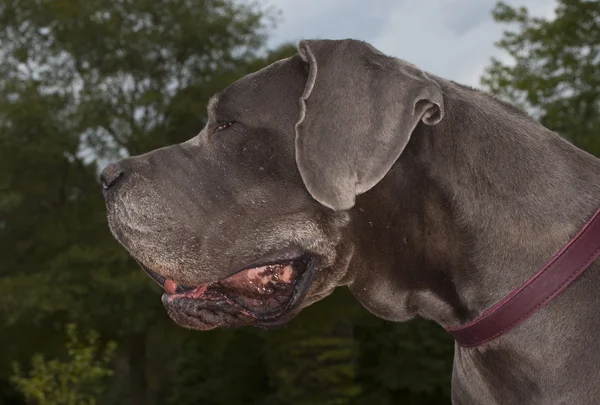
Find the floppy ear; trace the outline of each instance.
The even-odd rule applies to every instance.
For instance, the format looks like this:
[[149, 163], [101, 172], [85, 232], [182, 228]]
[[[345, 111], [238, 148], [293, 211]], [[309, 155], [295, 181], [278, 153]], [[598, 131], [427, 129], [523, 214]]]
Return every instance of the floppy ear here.
[[305, 185], [312, 196], [322, 204], [335, 210], [345, 210], [353, 207], [356, 196], [369, 190], [383, 178], [401, 154], [417, 124], [421, 121], [428, 125], [434, 125], [442, 120], [444, 113], [442, 92], [440, 86], [417, 67], [384, 55], [366, 43], [354, 40], [319, 40], [299, 42], [299, 55], [308, 65], [308, 77], [305, 88], [300, 100], [300, 116], [296, 126], [296, 161]]

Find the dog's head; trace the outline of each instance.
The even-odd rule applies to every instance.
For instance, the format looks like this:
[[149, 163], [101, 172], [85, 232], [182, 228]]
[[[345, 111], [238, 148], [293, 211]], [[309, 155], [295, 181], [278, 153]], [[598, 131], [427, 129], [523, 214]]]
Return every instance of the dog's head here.
[[102, 174], [110, 228], [115, 236], [145, 269], [166, 291], [163, 302], [170, 316], [182, 326], [200, 329], [251, 324], [266, 327], [284, 324], [306, 306], [328, 295], [337, 286], [352, 283], [354, 275], [348, 270], [356, 238], [352, 220], [356, 197], [374, 187], [386, 174], [401, 154], [417, 123], [435, 124], [444, 116], [440, 87], [416, 67], [382, 54], [361, 41], [301, 41], [298, 55], [275, 63], [238, 81], [212, 99], [208, 108], [208, 123], [198, 135], [184, 143], [163, 148], [110, 165]]

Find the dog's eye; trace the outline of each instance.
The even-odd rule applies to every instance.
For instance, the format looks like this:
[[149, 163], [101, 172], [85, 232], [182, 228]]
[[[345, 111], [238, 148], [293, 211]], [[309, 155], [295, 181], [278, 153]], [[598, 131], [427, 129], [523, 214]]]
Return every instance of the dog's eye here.
[[235, 122], [236, 121], [223, 121], [218, 123], [219, 124], [215, 130], [215, 132], [218, 132], [226, 129], [232, 126]]

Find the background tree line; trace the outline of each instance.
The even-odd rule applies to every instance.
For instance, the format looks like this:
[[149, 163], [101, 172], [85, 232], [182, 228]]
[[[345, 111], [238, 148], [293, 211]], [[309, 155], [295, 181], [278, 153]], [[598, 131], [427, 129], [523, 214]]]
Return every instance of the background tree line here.
[[[254, 3], [225, 0], [3, 0], [0, 11], [0, 404], [215, 404], [441, 404], [448, 403], [453, 341], [439, 326], [419, 319], [402, 325], [385, 322], [365, 312], [344, 289], [304, 311], [287, 329], [266, 332], [251, 328], [196, 333], [179, 328], [168, 319], [158, 299], [159, 291], [111, 236], [106, 225], [104, 205], [97, 180], [98, 168], [109, 160], [189, 139], [204, 126], [207, 98], [240, 77], [295, 52], [294, 43], [267, 50], [265, 43], [278, 17], [277, 11]], [[510, 65], [493, 59], [482, 80], [483, 87], [526, 108], [542, 123], [592, 153], [600, 154], [600, 1], [559, 0], [554, 20], [533, 19], [526, 11], [499, 3], [493, 11], [496, 21], [511, 26], [497, 45], [515, 59]]]

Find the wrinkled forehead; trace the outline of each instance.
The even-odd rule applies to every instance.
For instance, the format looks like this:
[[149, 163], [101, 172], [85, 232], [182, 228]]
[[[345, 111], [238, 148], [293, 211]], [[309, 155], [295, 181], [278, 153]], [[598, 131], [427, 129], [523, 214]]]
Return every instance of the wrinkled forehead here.
[[278, 61], [258, 71], [241, 78], [215, 97], [210, 104], [210, 113], [218, 120], [245, 120], [258, 125], [272, 126], [274, 123], [298, 119], [299, 99], [306, 83], [307, 73], [305, 65], [298, 56], [289, 58]]

